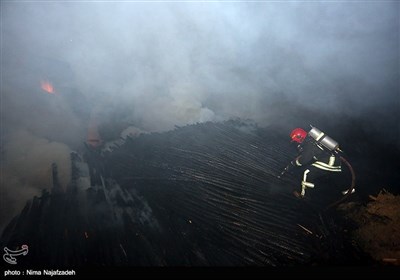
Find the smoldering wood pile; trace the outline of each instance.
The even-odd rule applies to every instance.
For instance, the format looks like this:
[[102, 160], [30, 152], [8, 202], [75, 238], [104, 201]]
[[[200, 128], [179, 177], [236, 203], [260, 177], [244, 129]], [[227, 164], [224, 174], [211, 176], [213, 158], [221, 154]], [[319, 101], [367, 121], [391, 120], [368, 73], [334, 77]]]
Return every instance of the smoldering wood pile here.
[[20, 215], [13, 220], [3, 233], [0, 245], [15, 249], [23, 244], [30, 244], [30, 253], [19, 261], [28, 265], [73, 266], [179, 266], [272, 266], [310, 264], [319, 258], [322, 251], [328, 259], [336, 241], [329, 243], [329, 251], [322, 241], [332, 239], [332, 234], [325, 220], [313, 206], [295, 198], [291, 193], [299, 182], [289, 175], [282, 180], [278, 180], [277, 176], [294, 154], [286, 137], [277, 135], [273, 129], [261, 129], [252, 124], [239, 121], [230, 121], [222, 123], [205, 123], [186, 126], [162, 133], [143, 134], [136, 138], [130, 138], [101, 151], [88, 150], [83, 157], [76, 153], [72, 154], [73, 173], [70, 186], [64, 194], [58, 191], [46, 192], [30, 201]]

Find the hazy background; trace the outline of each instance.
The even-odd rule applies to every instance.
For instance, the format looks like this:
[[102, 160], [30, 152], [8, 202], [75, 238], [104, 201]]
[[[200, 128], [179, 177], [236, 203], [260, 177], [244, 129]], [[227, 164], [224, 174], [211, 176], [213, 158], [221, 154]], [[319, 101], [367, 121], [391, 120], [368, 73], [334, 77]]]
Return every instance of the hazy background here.
[[[186, 124], [211, 120], [216, 121], [237, 117], [254, 119], [261, 127], [277, 123], [296, 125], [299, 111], [314, 112], [318, 115], [330, 116], [339, 123], [346, 118], [360, 121], [365, 124], [360, 129], [400, 149], [398, 116], [399, 106], [399, 1], [267, 2], [255, 3], [237, 2], [146, 3], [142, 2], [33, 2], [1, 1], [1, 200], [0, 229], [21, 209], [26, 200], [51, 185], [51, 162], [58, 163], [61, 181], [64, 187], [69, 183], [69, 151], [81, 149], [91, 120], [101, 126], [105, 141], [117, 137], [123, 130], [164, 131]], [[53, 86], [51, 94], [40, 87], [48, 82]]]

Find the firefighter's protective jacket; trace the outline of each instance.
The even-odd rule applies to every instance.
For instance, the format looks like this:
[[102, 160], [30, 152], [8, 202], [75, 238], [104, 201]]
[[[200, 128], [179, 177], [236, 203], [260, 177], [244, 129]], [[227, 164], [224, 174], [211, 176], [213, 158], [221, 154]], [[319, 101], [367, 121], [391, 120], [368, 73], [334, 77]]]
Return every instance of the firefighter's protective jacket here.
[[313, 188], [315, 184], [306, 179], [311, 177], [309, 176], [318, 169], [323, 171], [332, 172], [341, 172], [341, 164], [339, 156], [332, 152], [326, 149], [321, 145], [312, 139], [311, 140], [308, 136], [300, 146], [301, 154], [291, 163], [295, 166], [305, 168], [303, 175], [302, 186], [302, 190], [301, 195], [304, 196], [306, 187]]

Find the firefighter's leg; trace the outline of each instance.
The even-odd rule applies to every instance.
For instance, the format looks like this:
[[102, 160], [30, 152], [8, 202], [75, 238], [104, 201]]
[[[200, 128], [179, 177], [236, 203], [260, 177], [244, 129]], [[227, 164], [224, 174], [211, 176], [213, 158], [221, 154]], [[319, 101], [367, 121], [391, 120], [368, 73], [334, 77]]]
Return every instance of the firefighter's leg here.
[[[350, 190], [351, 185], [352, 181], [351, 174], [347, 174], [343, 172], [336, 172], [337, 184], [338, 188], [343, 190], [341, 191], [342, 195], [347, 195]], [[354, 187], [351, 191], [351, 193], [355, 193], [356, 189], [356, 186], [354, 186]]]
[[302, 188], [301, 192], [301, 196], [304, 197], [306, 188], [308, 187], [309, 188], [314, 188], [314, 184], [310, 182], [307, 181], [308, 172], [309, 174], [310, 170], [308, 169], [306, 169], [303, 174], [303, 179], [301, 184]]
[[[342, 194], [345, 195], [349, 192], [350, 189], [346, 189], [348, 190], [342, 191]], [[354, 193], [355, 192], [355, 188], [353, 188], [351, 193]]]

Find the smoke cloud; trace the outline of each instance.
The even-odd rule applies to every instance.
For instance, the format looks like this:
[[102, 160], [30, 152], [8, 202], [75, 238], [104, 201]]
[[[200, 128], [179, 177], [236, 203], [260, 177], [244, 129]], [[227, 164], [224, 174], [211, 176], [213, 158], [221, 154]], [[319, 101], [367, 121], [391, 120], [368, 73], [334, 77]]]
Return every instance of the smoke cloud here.
[[[14, 209], [34, 193], [50, 186], [50, 164], [58, 160], [63, 174], [68, 174], [68, 153], [72, 150], [79, 150], [86, 138], [91, 117], [96, 119], [103, 138], [116, 138], [129, 127], [141, 131], [165, 131], [181, 125], [199, 122], [223, 120], [236, 117], [253, 119], [261, 126], [284, 121], [297, 108], [328, 114], [365, 119], [374, 131], [385, 133], [387, 127], [396, 127], [387, 137], [388, 141], [399, 141], [398, 109], [399, 105], [399, 5], [398, 1], [316, 2], [151, 2], [1, 2], [2, 136], [2, 205]], [[54, 87], [55, 94], [48, 93], [40, 87], [42, 81], [49, 81]], [[5, 213], [1, 218], [3, 224], [8, 218]]]
[[0, 192], [1, 190], [1, 226], [5, 226], [4, 222], [18, 213], [24, 205], [26, 201], [36, 195], [40, 194], [42, 190], [52, 186], [52, 171], [51, 167], [52, 163], [56, 163], [58, 167], [58, 177], [61, 187], [65, 189], [69, 181], [71, 171], [69, 154], [70, 148], [63, 143], [51, 142], [36, 136], [22, 129], [16, 130], [9, 134], [4, 144], [6, 148], [2, 156], [3, 163], [1, 169], [1, 174], [2, 178]]

